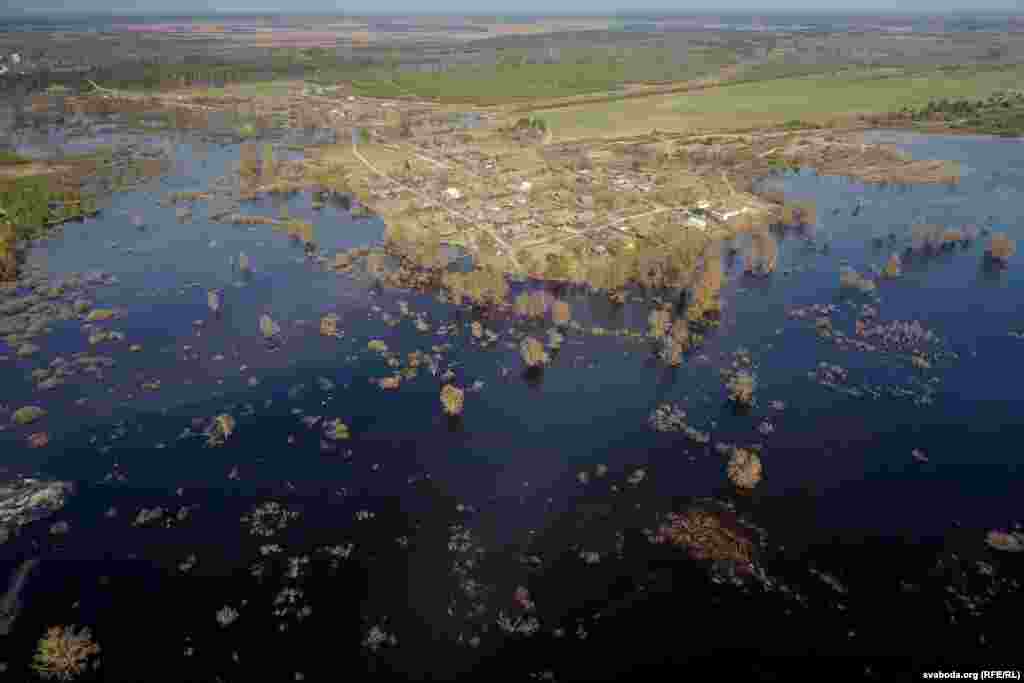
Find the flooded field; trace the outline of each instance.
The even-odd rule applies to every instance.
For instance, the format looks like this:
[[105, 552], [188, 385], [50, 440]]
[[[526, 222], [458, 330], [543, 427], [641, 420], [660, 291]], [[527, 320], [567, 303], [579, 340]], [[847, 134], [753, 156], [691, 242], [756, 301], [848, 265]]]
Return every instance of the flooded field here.
[[[433, 681], [498, 673], [526, 680], [600, 680], [654, 666], [727, 655], [742, 674], [761, 678], [801, 670], [795, 656], [831, 655], [855, 676], [888, 680], [943, 664], [1009, 667], [1020, 651], [1007, 621], [1020, 615], [1021, 520], [1019, 355], [1024, 351], [1024, 271], [1018, 254], [1001, 266], [984, 255], [992, 232], [1024, 239], [1022, 144], [982, 137], [927, 137], [890, 131], [868, 134], [926, 159], [955, 159], [963, 169], [957, 186], [881, 187], [793, 172], [761, 181], [818, 207], [815, 225], [771, 232], [778, 247], [769, 276], [744, 275], [749, 237], [726, 250], [721, 322], [674, 368], [657, 359], [647, 334], [651, 304], [632, 291], [624, 305], [582, 288], [513, 281], [510, 292], [545, 291], [543, 321], [453, 306], [430, 294], [387, 289], [363, 272], [339, 274], [326, 267], [338, 251], [382, 243], [382, 221], [354, 215], [343, 197], [320, 204], [310, 192], [244, 201], [233, 186], [240, 147], [182, 134], [160, 138], [172, 172], [141, 189], [115, 194], [96, 218], [72, 222], [28, 252], [20, 281], [0, 292], [0, 355], [0, 482], [25, 477], [72, 483], [46, 513], [0, 538], [0, 571], [12, 580], [0, 604], [0, 661], [14, 680], [28, 680], [37, 640], [53, 625], [87, 625], [100, 646], [101, 680], [334, 680], [347, 674]], [[223, 203], [244, 214], [309, 222], [312, 234], [290, 235], [275, 225], [235, 225], [209, 220], [213, 202], [163, 201], [169, 193], [199, 192], [224, 187]], [[547, 367], [525, 368], [520, 345], [526, 335], [546, 341]], [[738, 372], [751, 375], [749, 407], [728, 400]], [[438, 395], [447, 383], [464, 390], [458, 410], [445, 411]], [[573, 323], [556, 326], [551, 319], [556, 299], [567, 302]], [[753, 456], [759, 462], [751, 487], [733, 473]], [[930, 240], [936, 230], [960, 229], [960, 239]], [[900, 276], [881, 277], [894, 253]]]

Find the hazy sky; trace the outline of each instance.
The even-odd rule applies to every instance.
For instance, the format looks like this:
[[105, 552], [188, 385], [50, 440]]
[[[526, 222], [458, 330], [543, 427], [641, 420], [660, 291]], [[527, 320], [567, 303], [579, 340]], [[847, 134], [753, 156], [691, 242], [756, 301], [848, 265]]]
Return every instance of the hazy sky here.
[[1024, 0], [899, 0], [895, 2], [880, 0], [846, 1], [836, 5], [816, 0], [702, 0], [688, 2], [684, 0], [521, 0], [438, 0], [428, 3], [417, 0], [181, 0], [174, 2], [163, 0], [0, 0], [0, 14], [27, 12], [42, 13], [57, 11], [81, 13], [90, 12], [185, 14], [190, 12], [217, 11], [309, 12], [384, 13], [448, 12], [485, 13], [611, 13], [618, 9], [633, 11], [640, 9], [705, 12], [746, 10], [766, 12], [785, 9], [821, 12], [839, 12], [844, 4], [852, 12], [886, 11], [891, 12], [945, 12], [961, 8], [971, 12], [986, 9], [1024, 13]]

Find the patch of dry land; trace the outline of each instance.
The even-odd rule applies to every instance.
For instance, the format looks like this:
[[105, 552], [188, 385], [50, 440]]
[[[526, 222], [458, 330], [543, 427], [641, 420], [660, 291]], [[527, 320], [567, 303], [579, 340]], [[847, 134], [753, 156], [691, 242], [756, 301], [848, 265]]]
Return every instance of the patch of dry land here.
[[[439, 244], [462, 247], [475, 255], [478, 265], [507, 274], [596, 283], [618, 268], [620, 278], [644, 279], [637, 263], [645, 251], [667, 251], [683, 242], [700, 245], [699, 252], [742, 231], [762, 228], [775, 222], [813, 221], [813, 209], [786, 207], [784, 198], [754, 195], [754, 181], [778, 168], [809, 167], [823, 173], [854, 177], [867, 182], [928, 183], [955, 182], [959, 174], [953, 163], [912, 160], [894, 147], [864, 144], [856, 126], [832, 129], [768, 129], [752, 133], [685, 134], [651, 131], [642, 135], [592, 137], [559, 142], [559, 135], [525, 126], [512, 108], [457, 108], [427, 101], [354, 97], [342, 89], [313, 96], [298, 87], [287, 88], [287, 95], [223, 98], [221, 107], [248, 112], [289, 112], [289, 126], [335, 128], [340, 144], [306, 148], [303, 160], [284, 163], [263, 159], [258, 149], [251, 150], [245, 186], [247, 196], [304, 189], [348, 193], [386, 222], [388, 245], [426, 266], [433, 267]], [[219, 98], [188, 92], [178, 105], [201, 99], [203, 106], [216, 106]], [[457, 126], [452, 121], [463, 115], [476, 116], [476, 126]]]

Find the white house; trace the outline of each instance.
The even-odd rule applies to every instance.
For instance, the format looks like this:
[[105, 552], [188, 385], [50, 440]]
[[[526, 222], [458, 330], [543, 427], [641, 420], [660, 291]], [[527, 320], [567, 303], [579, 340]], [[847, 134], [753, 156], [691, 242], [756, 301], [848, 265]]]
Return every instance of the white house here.
[[456, 187], [450, 187], [445, 190], [445, 194], [451, 199], [456, 200], [461, 198], [462, 194]]

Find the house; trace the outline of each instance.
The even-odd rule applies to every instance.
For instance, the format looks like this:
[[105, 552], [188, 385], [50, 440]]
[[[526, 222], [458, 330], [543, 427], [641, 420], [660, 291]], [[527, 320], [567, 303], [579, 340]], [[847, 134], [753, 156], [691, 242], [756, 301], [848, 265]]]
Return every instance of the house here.
[[458, 189], [454, 187], [448, 187], [444, 192], [447, 197], [454, 200], [458, 200], [462, 197], [462, 193]]
[[721, 222], [725, 222], [737, 216], [751, 211], [750, 207], [744, 207], [738, 210], [729, 211], [711, 210], [707, 211], [706, 214], [715, 220]]

